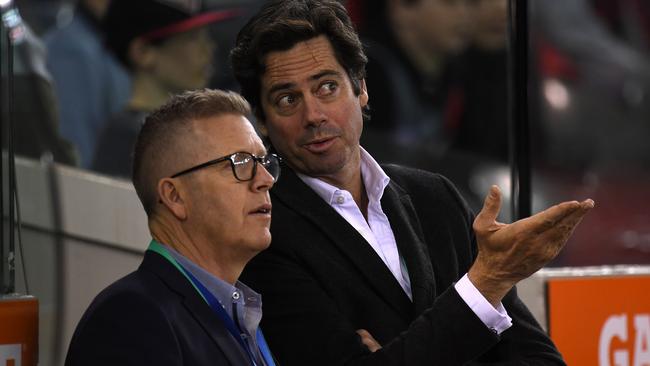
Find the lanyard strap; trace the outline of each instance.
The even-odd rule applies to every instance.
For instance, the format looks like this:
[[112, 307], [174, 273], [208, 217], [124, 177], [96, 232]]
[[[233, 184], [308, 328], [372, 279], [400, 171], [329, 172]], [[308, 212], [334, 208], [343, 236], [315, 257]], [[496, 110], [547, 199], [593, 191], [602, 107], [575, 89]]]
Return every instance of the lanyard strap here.
[[208, 289], [187, 270], [186, 273], [190, 279], [203, 295], [204, 298], [215, 313], [217, 314], [231, 334], [246, 351], [253, 365], [257, 366], [253, 355], [249, 347], [242, 336], [241, 331], [236, 325], [233, 320], [226, 311], [221, 304]]
[[258, 347], [264, 359], [268, 366], [275, 366], [274, 360], [271, 354], [270, 349], [262, 333], [260, 328], [258, 326], [257, 333], [257, 339]]
[[[155, 239], [151, 241], [148, 249], [161, 255], [175, 266], [188, 280], [210, 307], [222, 321], [227, 329], [248, 354], [253, 366], [257, 366], [255, 359], [250, 348], [245, 341], [240, 330], [215, 296], [199, 281], [176, 260], [163, 245], [159, 243]], [[259, 327], [256, 332], [257, 336], [258, 348], [264, 360], [268, 366], [275, 366], [269, 347]]]

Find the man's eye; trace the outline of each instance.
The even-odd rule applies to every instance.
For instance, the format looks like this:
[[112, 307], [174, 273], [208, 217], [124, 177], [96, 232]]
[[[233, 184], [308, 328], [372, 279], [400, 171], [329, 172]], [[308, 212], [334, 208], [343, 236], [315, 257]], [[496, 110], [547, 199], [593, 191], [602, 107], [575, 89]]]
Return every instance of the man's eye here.
[[293, 95], [287, 94], [289, 95], [284, 95], [279, 98], [276, 103], [281, 108], [286, 108], [290, 107], [295, 103], [296, 99]]
[[326, 82], [320, 85], [318, 92], [321, 95], [325, 96], [333, 94], [336, 90], [337, 90], [338, 86], [336, 82], [330, 81], [331, 82]]

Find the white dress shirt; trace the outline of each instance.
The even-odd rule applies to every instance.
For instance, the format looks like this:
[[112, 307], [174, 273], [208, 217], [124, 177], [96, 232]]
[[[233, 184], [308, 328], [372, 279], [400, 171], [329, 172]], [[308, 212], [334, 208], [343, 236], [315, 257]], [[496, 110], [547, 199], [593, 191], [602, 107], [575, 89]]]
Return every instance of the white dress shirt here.
[[[352, 226], [361, 234], [389, 269], [411, 301], [412, 295], [409, 275], [404, 261], [398, 250], [396, 240], [389, 221], [381, 206], [381, 199], [390, 179], [379, 165], [365, 149], [361, 148], [361, 174], [368, 198], [367, 221], [353, 199], [350, 192], [338, 188], [317, 178], [311, 177], [298, 173], [299, 178], [309, 186]], [[469, 280], [467, 274], [455, 284], [455, 288], [461, 297], [486, 326], [499, 334], [511, 326], [512, 322], [505, 309], [501, 304], [495, 309], [482, 295]]]

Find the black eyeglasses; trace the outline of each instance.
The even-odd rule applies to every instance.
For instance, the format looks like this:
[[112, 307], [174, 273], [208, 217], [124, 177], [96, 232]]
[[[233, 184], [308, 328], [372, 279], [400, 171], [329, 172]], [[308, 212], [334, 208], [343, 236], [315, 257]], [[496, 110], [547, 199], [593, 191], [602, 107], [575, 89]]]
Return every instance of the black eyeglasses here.
[[247, 152], [237, 152], [232, 154], [209, 161], [195, 166], [172, 175], [171, 178], [175, 178], [225, 161], [229, 161], [235, 178], [240, 181], [250, 181], [255, 177], [258, 162], [269, 172], [275, 181], [278, 180], [280, 173], [280, 164], [281, 159], [275, 154], [269, 154], [259, 157]]

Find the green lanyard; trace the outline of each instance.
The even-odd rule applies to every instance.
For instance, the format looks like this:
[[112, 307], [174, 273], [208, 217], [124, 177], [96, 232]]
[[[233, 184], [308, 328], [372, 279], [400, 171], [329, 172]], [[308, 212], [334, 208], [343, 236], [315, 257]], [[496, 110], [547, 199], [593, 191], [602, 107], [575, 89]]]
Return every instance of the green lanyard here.
[[185, 270], [169, 252], [165, 247], [154, 239], [152, 239], [147, 250], [150, 250], [159, 254], [169, 261], [173, 265], [177, 268], [192, 285], [205, 301], [208, 301], [188, 275]]
[[[165, 247], [153, 238], [148, 249], [161, 255], [177, 268], [186, 278], [222, 321], [228, 330], [249, 355], [252, 364], [256, 365], [255, 359], [249, 347], [242, 337], [241, 332], [236, 326], [234, 322], [220, 303], [209, 290], [188, 271], [181, 265], [177, 261], [169, 252]], [[259, 327], [257, 330], [258, 348], [267, 365], [271, 366], [275, 365], [269, 348]]]

